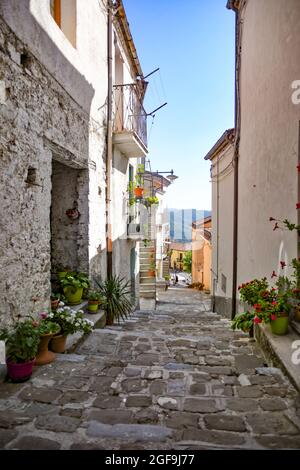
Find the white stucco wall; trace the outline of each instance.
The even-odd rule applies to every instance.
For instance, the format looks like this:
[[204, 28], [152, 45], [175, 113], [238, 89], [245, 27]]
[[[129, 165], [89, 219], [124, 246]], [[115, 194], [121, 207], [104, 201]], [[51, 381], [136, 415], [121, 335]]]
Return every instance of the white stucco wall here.
[[[228, 143], [227, 147], [212, 159], [212, 232], [212, 279], [211, 283], [212, 295], [219, 297], [231, 297], [232, 287], [232, 271], [233, 263], [232, 259], [233, 247], [233, 169], [231, 164], [233, 156], [233, 145]], [[222, 288], [222, 273], [226, 278], [226, 292]]]
[[297, 190], [298, 132], [300, 116], [300, 105], [293, 105], [291, 98], [292, 92], [291, 85], [293, 81], [300, 78], [300, 63], [298, 59], [300, 47], [300, 2], [296, 0], [249, 0], [245, 10], [242, 38], [241, 95], [241, 128], [239, 174], [239, 219], [238, 242], [238, 284], [255, 277], [270, 276], [273, 270], [280, 271], [279, 263], [281, 259], [289, 263], [297, 254], [296, 234], [279, 230], [272, 232], [273, 225], [269, 221], [270, 216], [280, 219], [287, 218], [297, 223], [296, 203], [297, 199]]

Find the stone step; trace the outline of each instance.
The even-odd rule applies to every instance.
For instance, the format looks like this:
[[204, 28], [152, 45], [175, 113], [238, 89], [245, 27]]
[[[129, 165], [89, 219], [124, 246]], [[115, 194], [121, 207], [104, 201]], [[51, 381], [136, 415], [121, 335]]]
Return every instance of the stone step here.
[[140, 285], [148, 284], [151, 285], [155, 285], [156, 283], [155, 278], [146, 277], [142, 277], [141, 279], [140, 277]]

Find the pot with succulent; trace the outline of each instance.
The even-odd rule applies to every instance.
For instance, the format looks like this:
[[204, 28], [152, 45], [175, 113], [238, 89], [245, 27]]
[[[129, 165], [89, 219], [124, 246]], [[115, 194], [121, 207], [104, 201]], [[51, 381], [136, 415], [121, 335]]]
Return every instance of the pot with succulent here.
[[99, 279], [95, 279], [95, 283], [97, 286], [102, 299], [102, 304], [106, 314], [106, 325], [113, 325], [116, 320], [119, 324], [120, 320], [125, 320], [129, 316], [133, 309], [133, 305], [131, 299], [131, 295], [132, 295], [129, 281], [127, 281], [119, 276], [112, 276], [103, 281]]
[[91, 291], [88, 296], [88, 312], [91, 313], [96, 313], [99, 307], [99, 305], [101, 302], [101, 296], [99, 292], [95, 291]]
[[0, 329], [0, 340], [5, 342], [6, 354], [7, 376], [13, 382], [23, 382], [29, 379], [32, 374], [33, 366], [34, 365], [40, 339], [37, 322], [35, 322], [32, 318], [17, 322], [12, 326]]
[[88, 319], [84, 318], [84, 312], [81, 310], [76, 311], [72, 310], [69, 306], [67, 306], [61, 301], [57, 310], [48, 314], [48, 321], [54, 322], [60, 326], [60, 330], [59, 333], [52, 337], [50, 343], [50, 348], [52, 352], [62, 353], [66, 351], [66, 346], [67, 336], [78, 332], [82, 332], [86, 334], [92, 331], [94, 325], [93, 322]]
[[83, 289], [88, 289], [89, 285], [89, 280], [87, 276], [83, 273], [77, 272], [71, 272], [66, 274], [66, 276], [60, 280], [62, 288], [68, 304], [71, 305], [77, 305], [81, 303], [83, 293]]
[[60, 332], [60, 326], [55, 322], [49, 320], [47, 312], [43, 312], [39, 314], [40, 320], [38, 324], [38, 329], [40, 336], [40, 342], [38, 348], [38, 352], [36, 358], [36, 365], [44, 365], [53, 362], [55, 358], [55, 354], [50, 350], [48, 348], [49, 343], [53, 336]]

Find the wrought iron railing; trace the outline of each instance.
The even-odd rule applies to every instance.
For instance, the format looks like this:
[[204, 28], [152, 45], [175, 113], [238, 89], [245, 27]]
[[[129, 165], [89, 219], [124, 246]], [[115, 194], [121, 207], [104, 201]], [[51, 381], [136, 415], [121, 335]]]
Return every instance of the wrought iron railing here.
[[122, 85], [114, 85], [114, 132], [120, 132], [127, 131], [136, 133], [143, 144], [147, 147], [147, 114], [143, 107], [142, 98], [141, 93], [140, 93], [136, 84], [126, 84]]

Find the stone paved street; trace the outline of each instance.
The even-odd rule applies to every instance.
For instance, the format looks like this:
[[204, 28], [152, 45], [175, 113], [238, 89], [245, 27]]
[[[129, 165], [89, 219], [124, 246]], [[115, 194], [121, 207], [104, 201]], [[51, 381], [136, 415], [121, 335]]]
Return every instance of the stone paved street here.
[[157, 312], [137, 312], [123, 325], [94, 331], [77, 349], [74, 355], [57, 355], [57, 360], [48, 366], [36, 367], [32, 379], [24, 384], [0, 384], [0, 448], [13, 449], [183, 449], [281, 448], [300, 449], [300, 404], [299, 395], [279, 370], [267, 367], [256, 344], [244, 334], [230, 330], [228, 321], [209, 311], [210, 300], [204, 294], [187, 289], [173, 288], [161, 294]]

